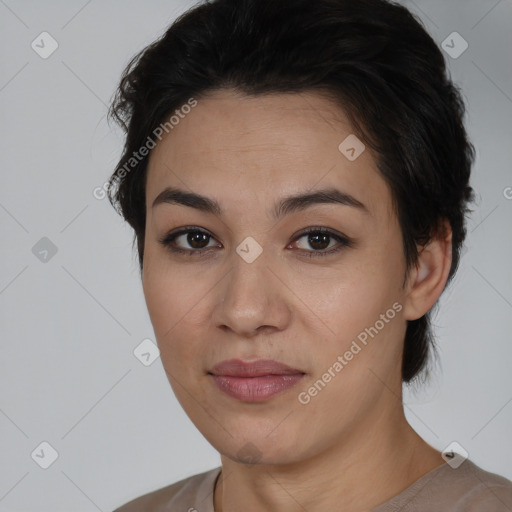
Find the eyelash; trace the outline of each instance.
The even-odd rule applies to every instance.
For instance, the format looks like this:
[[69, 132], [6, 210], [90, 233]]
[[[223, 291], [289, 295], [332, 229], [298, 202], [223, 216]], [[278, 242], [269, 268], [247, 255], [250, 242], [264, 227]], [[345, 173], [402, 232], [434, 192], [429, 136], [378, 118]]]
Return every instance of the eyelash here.
[[[318, 251], [305, 251], [304, 256], [312, 258], [319, 257], [325, 257], [331, 255], [340, 251], [344, 248], [353, 246], [353, 241], [344, 235], [340, 235], [327, 228], [319, 227], [308, 228], [297, 235], [293, 240], [294, 242], [306, 235], [319, 233], [328, 235], [340, 243], [334, 249]], [[200, 233], [212, 238], [214, 237], [208, 232], [193, 226], [187, 226], [175, 232], [172, 232], [158, 239], [157, 241], [174, 253], [183, 254], [190, 257], [198, 257], [209, 251], [212, 247], [202, 249], [190, 250], [183, 249], [173, 246], [172, 243], [178, 237], [184, 234], [195, 233]]]

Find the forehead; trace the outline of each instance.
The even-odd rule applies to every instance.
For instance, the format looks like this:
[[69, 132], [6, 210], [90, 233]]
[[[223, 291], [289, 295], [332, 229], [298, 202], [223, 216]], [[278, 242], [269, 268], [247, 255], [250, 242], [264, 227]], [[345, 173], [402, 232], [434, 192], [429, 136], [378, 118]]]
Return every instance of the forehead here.
[[368, 147], [354, 160], [349, 160], [339, 147], [344, 141], [357, 142], [348, 118], [341, 107], [326, 97], [315, 92], [248, 96], [224, 90], [197, 99], [197, 105], [179, 120], [150, 153], [146, 189], [146, 201], [149, 209], [155, 197], [167, 186], [175, 186], [215, 198], [222, 203], [223, 199], [241, 202], [249, 197], [278, 198], [286, 194], [298, 193], [317, 188], [336, 187], [356, 197], [377, 215], [390, 214], [390, 193], [376, 166], [375, 160]]

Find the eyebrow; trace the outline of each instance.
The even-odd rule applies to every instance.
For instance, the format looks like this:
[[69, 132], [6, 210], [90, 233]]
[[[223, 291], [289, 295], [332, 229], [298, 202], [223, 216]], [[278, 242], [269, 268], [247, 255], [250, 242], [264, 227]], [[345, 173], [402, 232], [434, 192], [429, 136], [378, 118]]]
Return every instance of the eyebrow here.
[[[371, 214], [366, 206], [350, 194], [349, 194], [333, 187], [289, 196], [282, 199], [274, 205], [272, 212], [273, 218], [277, 220], [284, 216], [295, 212], [302, 211], [312, 206], [319, 204], [339, 204], [356, 208], [366, 214]], [[164, 203], [171, 204], [177, 204], [194, 208], [200, 211], [218, 216], [223, 216], [223, 211], [221, 205], [215, 200], [199, 194], [178, 189], [176, 188], [168, 187], [158, 194], [153, 202], [152, 208]]]

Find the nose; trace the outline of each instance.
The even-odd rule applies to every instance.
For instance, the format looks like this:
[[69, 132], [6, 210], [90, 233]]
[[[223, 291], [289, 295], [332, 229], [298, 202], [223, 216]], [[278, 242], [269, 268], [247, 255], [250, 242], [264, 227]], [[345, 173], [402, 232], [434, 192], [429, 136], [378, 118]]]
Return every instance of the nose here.
[[215, 324], [221, 329], [231, 331], [241, 337], [251, 338], [259, 334], [267, 334], [285, 329], [290, 319], [290, 305], [287, 299], [287, 289], [281, 280], [276, 277], [276, 271], [270, 268], [267, 259], [262, 255], [249, 264], [235, 253], [232, 270], [228, 273], [219, 288], [218, 302], [214, 314]]

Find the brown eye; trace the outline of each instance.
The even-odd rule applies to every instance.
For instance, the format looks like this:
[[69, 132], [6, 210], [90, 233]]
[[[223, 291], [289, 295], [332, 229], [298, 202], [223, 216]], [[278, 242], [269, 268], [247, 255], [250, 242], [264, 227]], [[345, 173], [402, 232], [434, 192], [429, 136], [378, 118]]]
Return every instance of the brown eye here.
[[308, 242], [313, 249], [323, 250], [327, 248], [331, 239], [331, 235], [323, 233], [314, 233], [307, 235]]
[[210, 248], [216, 246], [208, 246], [209, 241], [213, 239], [212, 235], [202, 230], [195, 228], [182, 228], [176, 232], [170, 233], [158, 241], [173, 252], [191, 255], [195, 254], [197, 255], [201, 254]]
[[[210, 236], [202, 232], [196, 231], [192, 231], [187, 234], [181, 236], [186, 236], [186, 242], [190, 244], [193, 248], [198, 249], [203, 249], [207, 244]], [[205, 244], [206, 241], [206, 245]]]
[[[338, 252], [344, 248], [353, 246], [353, 241], [343, 235], [336, 233], [329, 229], [328, 228], [310, 228], [295, 238], [295, 246], [302, 237], [306, 239], [305, 247], [299, 248], [299, 253], [309, 257], [317, 257], [328, 256]], [[174, 232], [172, 232], [157, 241], [173, 252], [183, 254], [190, 256], [199, 256], [215, 247], [219, 247], [218, 244], [209, 245], [210, 241], [215, 240], [211, 234], [203, 230], [192, 227], [186, 227]]]
[[[302, 238], [306, 239], [306, 241], [301, 249], [307, 257], [318, 257], [327, 256], [337, 252], [346, 247], [351, 247], [353, 243], [348, 237], [336, 233], [326, 228], [310, 228], [295, 238], [295, 244]], [[327, 250], [333, 241], [338, 242], [338, 245], [334, 244], [334, 248]], [[310, 247], [314, 250], [309, 250]]]

